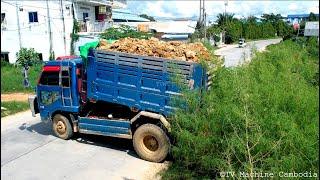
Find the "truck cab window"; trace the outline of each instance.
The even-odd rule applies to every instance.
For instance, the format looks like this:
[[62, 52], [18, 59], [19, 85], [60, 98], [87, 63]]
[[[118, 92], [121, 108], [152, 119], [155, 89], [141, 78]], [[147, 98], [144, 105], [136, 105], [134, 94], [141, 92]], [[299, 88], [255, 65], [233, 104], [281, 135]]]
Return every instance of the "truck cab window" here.
[[40, 84], [43, 85], [58, 86], [59, 84], [59, 71], [55, 72], [42, 72], [42, 74], [40, 80]]

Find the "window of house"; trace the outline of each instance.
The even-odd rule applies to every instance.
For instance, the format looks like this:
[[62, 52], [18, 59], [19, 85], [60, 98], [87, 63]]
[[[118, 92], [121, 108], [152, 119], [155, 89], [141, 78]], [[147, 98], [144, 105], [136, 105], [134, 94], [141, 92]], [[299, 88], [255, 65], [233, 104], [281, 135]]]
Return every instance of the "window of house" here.
[[42, 72], [42, 74], [40, 80], [40, 84], [43, 85], [58, 86], [59, 84], [59, 71], [53, 72], [44, 72], [46, 71]]
[[5, 13], [1, 13], [1, 24], [4, 22], [5, 18]]
[[43, 58], [42, 53], [38, 53], [39, 60], [42, 61], [43, 61]]
[[9, 52], [1, 52], [1, 60], [8, 62], [9, 62], [9, 55], [8, 57]]
[[89, 14], [87, 13], [83, 13], [83, 21], [86, 22], [86, 20], [89, 16]]
[[31, 23], [38, 22], [38, 16], [37, 12], [29, 12], [29, 22]]

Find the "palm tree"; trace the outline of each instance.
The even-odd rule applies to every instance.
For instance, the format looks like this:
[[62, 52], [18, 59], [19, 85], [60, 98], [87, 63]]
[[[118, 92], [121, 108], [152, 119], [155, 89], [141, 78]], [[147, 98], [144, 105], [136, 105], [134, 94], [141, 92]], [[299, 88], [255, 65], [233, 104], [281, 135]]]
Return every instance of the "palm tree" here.
[[254, 16], [250, 16], [246, 18], [248, 19], [246, 21], [250, 23], [256, 23], [258, 19], [258, 18]]
[[234, 19], [234, 15], [233, 13], [229, 13], [223, 14], [225, 13], [220, 13], [217, 15], [217, 19], [216, 23], [217, 22], [219, 26], [225, 26], [228, 22], [232, 22], [235, 18]]

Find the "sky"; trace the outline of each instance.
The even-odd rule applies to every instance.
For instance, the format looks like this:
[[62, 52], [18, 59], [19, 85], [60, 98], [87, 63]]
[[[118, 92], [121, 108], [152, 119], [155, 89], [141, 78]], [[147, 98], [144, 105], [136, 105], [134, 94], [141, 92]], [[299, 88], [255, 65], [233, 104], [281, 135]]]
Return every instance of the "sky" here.
[[[231, 1], [228, 1], [228, 5], [226, 7], [226, 11], [229, 13], [234, 13], [237, 18], [246, 17], [250, 15], [254, 15], [259, 16], [265, 13], [269, 13], [280, 14], [286, 16], [289, 14], [298, 14], [305, 13], [309, 14], [311, 12], [315, 13], [319, 13], [319, 1], [304, 0], [296, 1], [277, 1], [273, 0], [269, 1], [262, 1], [235, 0]], [[177, 17], [199, 17], [200, 0], [157, 0], [127, 0], [127, 9], [133, 13], [138, 14], [145, 14], [156, 17], [176, 18]], [[219, 0], [215, 1], [213, 0], [205, 0], [205, 5], [209, 20], [214, 20], [218, 13], [223, 13], [225, 9], [225, 0]]]

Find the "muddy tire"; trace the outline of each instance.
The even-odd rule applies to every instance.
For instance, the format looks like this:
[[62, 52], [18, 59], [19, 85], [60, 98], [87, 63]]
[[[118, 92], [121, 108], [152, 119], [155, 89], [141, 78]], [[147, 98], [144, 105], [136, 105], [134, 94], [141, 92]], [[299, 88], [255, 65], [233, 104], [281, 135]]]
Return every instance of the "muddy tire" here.
[[136, 152], [142, 159], [153, 162], [161, 162], [166, 158], [170, 148], [170, 141], [164, 130], [157, 126], [153, 124], [145, 124], [141, 126], [135, 131], [135, 132], [133, 136], [133, 145]]
[[72, 137], [73, 135], [73, 130], [71, 125], [68, 119], [64, 116], [60, 114], [56, 114], [53, 118], [53, 120], [52, 125], [54, 134], [58, 137], [66, 140]]

